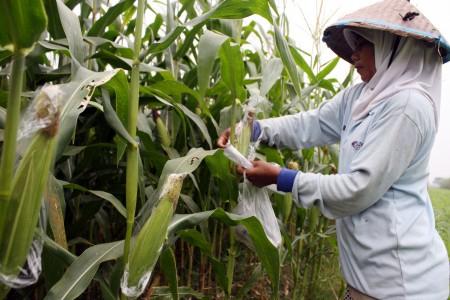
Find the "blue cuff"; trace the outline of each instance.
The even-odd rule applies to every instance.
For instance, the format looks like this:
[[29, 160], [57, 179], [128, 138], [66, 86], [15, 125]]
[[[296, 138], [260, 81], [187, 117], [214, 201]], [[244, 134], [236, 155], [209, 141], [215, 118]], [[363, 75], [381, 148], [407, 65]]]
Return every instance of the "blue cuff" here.
[[277, 190], [285, 192], [292, 192], [293, 185], [295, 180], [295, 178], [298, 172], [297, 170], [288, 169], [286, 168], [282, 168], [277, 178]]
[[257, 140], [261, 133], [261, 127], [258, 121], [254, 121], [253, 124], [251, 139], [252, 142], [257, 141]]

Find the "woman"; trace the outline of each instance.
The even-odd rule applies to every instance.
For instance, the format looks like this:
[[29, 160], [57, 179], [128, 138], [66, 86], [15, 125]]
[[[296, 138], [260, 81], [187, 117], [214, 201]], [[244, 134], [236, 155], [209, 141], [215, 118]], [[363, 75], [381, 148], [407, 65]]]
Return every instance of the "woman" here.
[[[433, 212], [427, 190], [429, 156], [438, 125], [441, 80], [442, 54], [445, 48], [440, 49], [412, 35], [401, 37], [389, 31], [399, 32], [398, 26], [391, 30], [380, 30], [374, 24], [349, 22], [354, 26], [346, 26], [338, 22], [339, 26], [329, 28], [325, 33], [344, 36], [346, 43], [333, 48], [333, 41], [327, 41], [328, 45], [344, 59], [351, 59], [363, 82], [341, 91], [332, 101], [323, 104], [318, 109], [289, 116], [258, 121], [254, 127], [254, 136], [271, 145], [295, 149], [308, 148], [314, 146], [340, 143], [339, 175], [327, 175], [307, 173], [285, 169], [260, 161], [253, 161], [253, 168], [248, 169], [238, 168], [239, 173], [245, 172], [248, 179], [259, 187], [275, 183], [279, 191], [292, 192], [294, 201], [302, 207], [318, 207], [324, 216], [336, 220], [337, 236], [342, 274], [348, 285], [347, 299], [399, 299], [436, 300], [447, 299], [449, 292], [449, 264], [446, 249], [435, 228]], [[413, 21], [415, 17], [424, 18], [414, 7], [404, 0], [380, 2], [378, 6], [402, 5], [405, 9], [401, 22]], [[230, 135], [227, 130], [218, 138], [218, 147], [225, 147]], [[378, 23], [382, 16], [371, 16]], [[402, 21], [407, 14], [413, 19]], [[384, 13], [384, 9], [373, 10]]]

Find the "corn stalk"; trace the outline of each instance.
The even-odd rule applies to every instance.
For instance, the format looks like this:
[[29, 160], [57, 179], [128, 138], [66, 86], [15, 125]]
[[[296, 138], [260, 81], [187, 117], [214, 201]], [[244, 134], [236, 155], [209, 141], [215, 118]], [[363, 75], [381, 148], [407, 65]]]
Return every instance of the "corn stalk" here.
[[[138, 4], [136, 25], [135, 29], [134, 56], [131, 73], [131, 80], [128, 109], [128, 132], [132, 138], [136, 138], [136, 132], [139, 102], [139, 67], [140, 63], [139, 58], [139, 54], [141, 46], [142, 36], [142, 30], [145, 6], [145, 0], [139, 0]], [[126, 185], [127, 227], [124, 248], [124, 264], [126, 265], [128, 261], [132, 231], [135, 216], [138, 182], [138, 154], [139, 148], [129, 145], [127, 152]]]
[[16, 146], [17, 134], [20, 118], [20, 107], [23, 78], [25, 56], [22, 51], [17, 51], [14, 55], [11, 77], [12, 84], [11, 85], [11, 90], [8, 99], [8, 110], [5, 131], [5, 138], [2, 152], [0, 168], [0, 201], [7, 201], [10, 195], [12, 186], [11, 187], [13, 177], [16, 151]]

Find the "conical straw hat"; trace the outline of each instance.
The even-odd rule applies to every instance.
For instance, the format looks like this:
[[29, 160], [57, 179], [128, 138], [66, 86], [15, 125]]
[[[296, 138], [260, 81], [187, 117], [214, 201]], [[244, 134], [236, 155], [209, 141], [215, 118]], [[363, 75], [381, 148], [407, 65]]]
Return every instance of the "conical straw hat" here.
[[385, 0], [363, 8], [345, 16], [332, 25], [325, 29], [324, 33], [323, 40], [337, 55], [351, 63], [351, 58], [352, 50], [345, 40], [343, 33], [343, 29], [347, 27], [356, 27], [387, 31], [403, 37], [411, 37], [425, 41], [436, 48], [436, 53], [443, 58], [443, 64], [450, 60], [450, 45], [428, 19], [416, 8], [406, 0]]

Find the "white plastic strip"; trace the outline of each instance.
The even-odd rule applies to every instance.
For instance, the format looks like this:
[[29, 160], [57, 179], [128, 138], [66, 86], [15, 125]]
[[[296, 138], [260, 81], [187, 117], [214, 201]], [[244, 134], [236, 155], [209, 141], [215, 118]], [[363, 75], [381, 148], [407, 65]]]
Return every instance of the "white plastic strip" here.
[[224, 150], [224, 153], [226, 157], [237, 164], [242, 166], [247, 169], [252, 168], [253, 164], [244, 156], [232, 145], [228, 144]]

